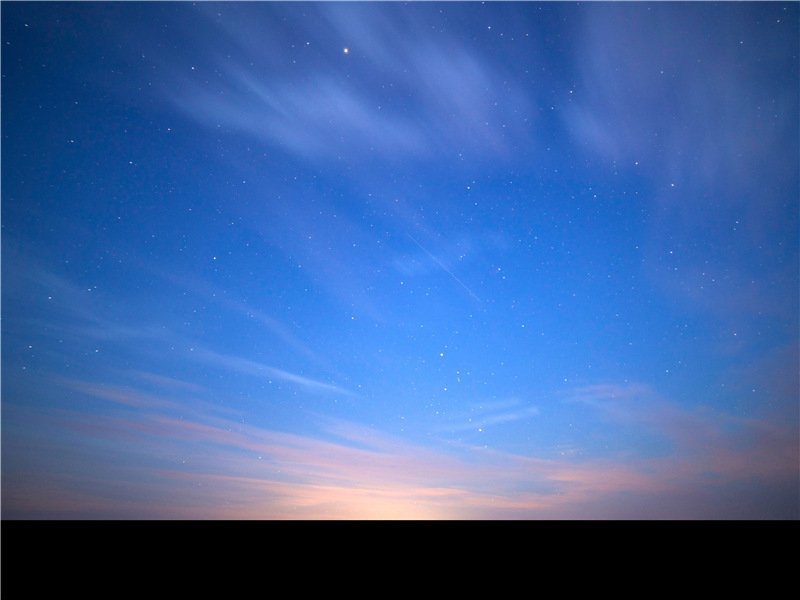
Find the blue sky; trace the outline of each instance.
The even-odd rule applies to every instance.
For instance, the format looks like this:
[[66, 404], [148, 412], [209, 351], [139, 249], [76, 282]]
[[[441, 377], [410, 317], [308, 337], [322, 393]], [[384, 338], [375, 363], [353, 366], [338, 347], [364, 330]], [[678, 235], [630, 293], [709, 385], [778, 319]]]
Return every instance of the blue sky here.
[[2, 13], [2, 517], [8, 518], [265, 519], [797, 519], [800, 514], [798, 447], [798, 9], [797, 3], [214, 3], [5, 3]]

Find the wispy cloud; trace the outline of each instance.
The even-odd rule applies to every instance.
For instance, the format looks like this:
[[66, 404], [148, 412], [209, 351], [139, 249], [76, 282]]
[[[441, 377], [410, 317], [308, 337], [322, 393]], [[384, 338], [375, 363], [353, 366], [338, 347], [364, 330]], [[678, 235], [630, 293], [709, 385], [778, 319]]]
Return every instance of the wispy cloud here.
[[518, 398], [512, 398], [504, 401], [493, 401], [476, 404], [467, 412], [456, 415], [451, 424], [440, 431], [451, 431], [449, 432], [476, 430], [533, 418], [540, 415], [540, 409]]
[[[374, 154], [382, 156], [420, 158], [447, 151], [454, 156], [475, 147], [495, 155], [507, 154], [512, 146], [511, 140], [527, 135], [527, 101], [480, 56], [453, 35], [442, 31], [435, 42], [424, 40], [422, 25], [398, 10], [397, 19], [387, 18], [393, 7], [357, 7], [339, 4], [308, 7], [315, 19], [298, 19], [295, 27], [304, 40], [294, 40], [297, 57], [314, 56], [314, 61], [300, 60], [289, 75], [279, 61], [285, 58], [260, 42], [266, 37], [282, 37], [274, 22], [265, 11], [258, 31], [243, 23], [238, 27], [235, 11], [226, 11], [223, 19], [208, 11], [211, 36], [236, 35], [228, 39], [274, 70], [267, 75], [254, 66], [254, 61], [239, 61], [231, 55], [211, 61], [219, 65], [216, 80], [211, 84], [206, 76], [186, 70], [175, 74], [165, 92], [174, 104], [201, 123], [238, 130], [273, 147], [284, 149], [306, 158], [334, 158], [345, 153], [365, 157]], [[332, 38], [335, 30], [344, 45], [316, 47], [320, 39]], [[331, 75], [334, 67], [351, 75], [344, 77]], [[314, 29], [323, 26], [325, 35]]]
[[[797, 321], [797, 205], [796, 201], [798, 148], [795, 132], [799, 129], [796, 84], [797, 65], [779, 58], [784, 38], [770, 34], [766, 28], [748, 26], [750, 5], [710, 12], [700, 5], [678, 7], [667, 3], [656, 6], [614, 7], [587, 6], [583, 12], [577, 62], [582, 81], [561, 113], [575, 140], [595, 152], [616, 172], [625, 172], [648, 179], [655, 208], [648, 220], [649, 232], [642, 246], [644, 271], [669, 297], [680, 299], [734, 323], [749, 322], [760, 312]], [[680, 40], [693, 39], [691, 47]], [[713, 26], [715, 35], [706, 35]]]
[[317, 392], [332, 392], [338, 394], [349, 394], [349, 391], [334, 384], [320, 381], [241, 357], [232, 355], [224, 354], [205, 349], [199, 348], [192, 351], [193, 355], [199, 360], [207, 364], [228, 369], [257, 377], [273, 378], [282, 381], [298, 385], [308, 391]]
[[[318, 435], [300, 435], [248, 425], [240, 418], [217, 416], [201, 410], [176, 417], [169, 402], [154, 402], [152, 395], [131, 390], [123, 399], [116, 393], [103, 395], [107, 400], [140, 410], [95, 415], [65, 411], [50, 413], [48, 420], [49, 448], [69, 447], [70, 469], [54, 474], [42, 462], [22, 480], [14, 477], [4, 489], [4, 515], [19, 516], [165, 518], [625, 518], [748, 517], [759, 513], [743, 511], [741, 502], [711, 502], [734, 487], [745, 496], [796, 482], [797, 440], [790, 430], [754, 420], [733, 423], [709, 411], [689, 412], [661, 405], [656, 409], [624, 405], [641, 392], [606, 386], [577, 390], [572, 399], [583, 396], [602, 411], [603, 399], [635, 424], [659, 428], [679, 446], [667, 456], [614, 459], [581, 458], [579, 452], [557, 459], [506, 453], [482, 446], [418, 444], [364, 425], [329, 417], [309, 416], [318, 426]], [[516, 401], [487, 408], [487, 419], [498, 421], [522, 416]], [[97, 388], [88, 385], [74, 387], [100, 397]], [[119, 494], [130, 499], [119, 503]]]
[[[566, 395], [568, 401], [590, 405], [598, 411], [598, 416], [618, 426], [647, 432], [661, 437], [671, 445], [671, 450], [652, 462], [673, 478], [699, 481], [708, 476], [716, 477], [723, 481], [744, 481], [760, 479], [774, 483], [797, 480], [800, 461], [799, 439], [796, 424], [797, 410], [787, 410], [772, 416], [737, 415], [700, 404], [692, 407], [683, 407], [663, 397], [647, 386], [640, 384], [614, 385], [605, 384], [578, 388]], [[782, 404], [786, 399], [776, 398]]]

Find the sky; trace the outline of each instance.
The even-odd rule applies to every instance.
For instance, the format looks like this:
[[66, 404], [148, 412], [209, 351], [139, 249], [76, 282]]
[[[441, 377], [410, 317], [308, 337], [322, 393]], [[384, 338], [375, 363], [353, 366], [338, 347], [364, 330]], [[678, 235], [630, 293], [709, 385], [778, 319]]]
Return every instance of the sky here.
[[2, 519], [569, 519], [798, 519], [800, 515], [798, 301], [799, 27], [798, 3], [302, 2], [2, 2]]

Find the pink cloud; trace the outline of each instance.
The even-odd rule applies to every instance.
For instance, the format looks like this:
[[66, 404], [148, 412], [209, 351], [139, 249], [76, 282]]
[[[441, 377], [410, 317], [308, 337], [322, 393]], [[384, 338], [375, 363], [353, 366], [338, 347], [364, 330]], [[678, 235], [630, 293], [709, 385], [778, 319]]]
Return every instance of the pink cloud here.
[[[4, 489], [4, 509], [12, 514], [60, 517], [278, 519], [375, 519], [640, 518], [744, 517], [734, 500], [720, 504], [717, 494], [758, 481], [767, 490], [797, 481], [797, 430], [754, 419], [735, 419], [710, 410], [682, 411], [640, 386], [610, 386], [582, 387], [572, 395], [573, 400], [582, 398], [619, 423], [658, 430], [675, 444], [674, 452], [660, 457], [588, 458], [578, 452], [556, 459], [517, 455], [485, 447], [411, 442], [368, 427], [340, 420], [318, 419], [319, 435], [299, 435], [252, 426], [234, 418], [208, 416], [200, 412], [180, 417], [165, 413], [165, 405], [126, 396], [124, 404], [148, 408], [131, 415], [124, 407], [115, 415], [90, 415], [65, 412], [50, 420], [50, 429], [60, 427], [65, 436], [51, 436], [50, 447], [57, 449], [61, 443], [75, 456], [70, 471], [55, 473], [43, 469]], [[72, 443], [68, 434], [79, 435], [79, 444]]]

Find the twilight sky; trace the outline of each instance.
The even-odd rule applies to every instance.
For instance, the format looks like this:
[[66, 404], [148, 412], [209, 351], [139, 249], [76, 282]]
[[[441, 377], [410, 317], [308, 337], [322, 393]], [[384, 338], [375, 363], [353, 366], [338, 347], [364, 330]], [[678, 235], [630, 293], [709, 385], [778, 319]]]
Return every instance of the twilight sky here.
[[798, 374], [799, 20], [797, 3], [206, 3], [2, 2], [2, 518], [429, 519], [796, 519], [800, 517]]

